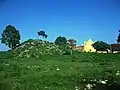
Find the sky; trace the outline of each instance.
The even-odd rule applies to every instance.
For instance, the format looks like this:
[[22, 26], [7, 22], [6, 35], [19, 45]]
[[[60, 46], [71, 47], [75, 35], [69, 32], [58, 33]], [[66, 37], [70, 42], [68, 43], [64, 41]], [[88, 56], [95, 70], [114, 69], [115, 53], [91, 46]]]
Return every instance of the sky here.
[[[77, 40], [77, 45], [81, 45], [85, 41], [89, 39], [90, 38], [94, 41], [104, 41], [110, 44], [112, 43], [116, 43], [116, 40], [118, 35], [118, 31], [120, 28], [120, 0], [0, 0], [0, 34], [2, 33], [6, 26], [10, 24], [20, 31], [21, 37], [21, 42], [22, 42], [31, 38], [42, 38], [37, 36], [37, 32], [41, 29], [45, 31], [48, 36], [46, 40], [54, 42], [57, 37], [60, 36], [64, 36], [68, 39], [73, 39]], [[0, 43], [0, 51], [8, 50], [7, 46], [4, 46], [6, 45]], [[0, 37], [1, 39], [1, 34]]]

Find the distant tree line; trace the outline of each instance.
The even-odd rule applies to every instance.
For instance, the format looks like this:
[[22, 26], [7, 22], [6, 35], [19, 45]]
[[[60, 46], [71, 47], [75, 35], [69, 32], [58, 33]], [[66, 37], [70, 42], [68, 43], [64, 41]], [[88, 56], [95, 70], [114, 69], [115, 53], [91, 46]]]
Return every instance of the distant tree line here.
[[97, 51], [104, 51], [108, 52], [109, 48], [110, 50], [110, 45], [105, 42], [101, 41], [98, 41], [94, 43], [93, 46]]
[[[17, 30], [14, 26], [10, 25], [6, 26], [1, 35], [2, 37], [1, 39], [0, 37], [1, 43], [3, 43], [10, 48], [13, 49], [17, 47], [18, 44], [19, 46], [21, 37], [19, 30]], [[70, 51], [70, 53], [71, 53], [70, 49], [71, 51], [76, 45], [77, 41], [73, 39], [71, 39], [67, 40], [66, 37], [58, 36], [60, 37], [57, 37], [54, 43], [60, 47], [61, 49]], [[110, 45], [105, 42], [101, 41], [98, 41], [94, 43], [93, 46], [97, 51], [108, 51], [106, 50], [110, 49]], [[37, 32], [38, 37], [39, 36], [42, 36], [43, 38], [47, 38], [48, 36], [44, 30], [41, 30]], [[119, 34], [117, 39], [117, 43], [120, 43], [120, 31], [119, 29]]]

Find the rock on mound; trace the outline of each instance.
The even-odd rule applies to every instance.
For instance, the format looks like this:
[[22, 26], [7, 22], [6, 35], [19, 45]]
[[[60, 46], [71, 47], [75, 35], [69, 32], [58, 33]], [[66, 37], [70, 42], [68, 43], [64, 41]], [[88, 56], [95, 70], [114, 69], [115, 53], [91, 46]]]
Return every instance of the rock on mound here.
[[53, 43], [47, 42], [49, 41], [44, 41], [36, 39], [35, 40], [31, 39], [30, 39], [26, 41], [21, 44], [15, 49], [14, 48], [13, 53], [16, 55], [14, 56], [21, 57], [28, 57], [26, 58], [33, 57], [39, 57], [41, 55], [62, 55], [64, 52], [61, 50], [60, 50], [58, 46]]

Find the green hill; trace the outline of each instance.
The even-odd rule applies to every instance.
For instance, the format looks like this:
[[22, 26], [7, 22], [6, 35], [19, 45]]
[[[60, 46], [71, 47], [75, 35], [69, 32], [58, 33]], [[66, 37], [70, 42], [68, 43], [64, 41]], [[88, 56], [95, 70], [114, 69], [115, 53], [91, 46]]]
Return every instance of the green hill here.
[[43, 41], [38, 39], [30, 39], [26, 41], [21, 44], [15, 49], [14, 48], [13, 53], [16, 55], [14, 56], [21, 57], [28, 57], [26, 58], [33, 57], [40, 57], [42, 55], [62, 55], [64, 52], [61, 50], [60, 50], [58, 46], [53, 43], [47, 41]]
[[[52, 43], [44, 42], [44, 44], [43, 45], [43, 41], [33, 40], [29, 40], [18, 46], [12, 53], [11, 51], [5, 52], [0, 52], [0, 90], [85, 90], [85, 88], [91, 87], [93, 88], [88, 90], [119, 90], [114, 88], [112, 89], [112, 87], [117, 87], [120, 83], [120, 54], [108, 54], [88, 53], [83, 53], [73, 52], [73, 55], [62, 55], [61, 51], [57, 46]], [[49, 54], [46, 48], [47, 46], [49, 49]], [[31, 56], [27, 58], [27, 54]]]

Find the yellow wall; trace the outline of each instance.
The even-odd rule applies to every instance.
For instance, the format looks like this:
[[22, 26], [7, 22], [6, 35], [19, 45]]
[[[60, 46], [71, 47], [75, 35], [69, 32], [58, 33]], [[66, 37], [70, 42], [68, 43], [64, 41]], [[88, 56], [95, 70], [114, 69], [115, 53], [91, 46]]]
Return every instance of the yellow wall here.
[[83, 51], [88, 52], [96, 52], [96, 48], [95, 50], [94, 47], [91, 45], [95, 43], [90, 39], [86, 42], [84, 42], [84, 46]]

